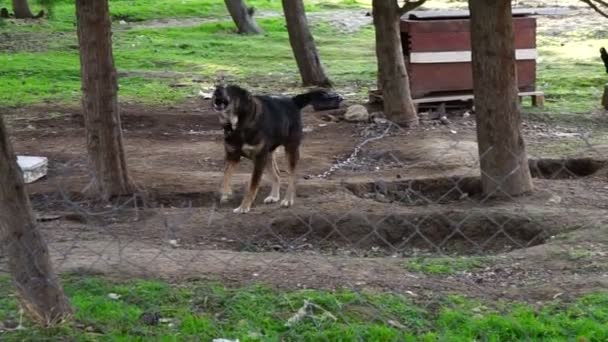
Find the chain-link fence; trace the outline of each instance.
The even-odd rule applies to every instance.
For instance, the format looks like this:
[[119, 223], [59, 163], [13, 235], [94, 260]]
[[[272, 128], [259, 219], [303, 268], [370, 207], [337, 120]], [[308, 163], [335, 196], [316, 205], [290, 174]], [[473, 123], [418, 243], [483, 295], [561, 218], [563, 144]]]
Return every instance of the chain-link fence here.
[[[2, 111], [17, 155], [48, 157], [47, 176], [26, 185], [37, 223], [31, 233], [42, 235], [75, 316], [52, 330], [39, 328], [26, 318], [11, 282], [7, 254], [22, 237], [3, 235], [0, 253], [0, 341], [174, 340], [179, 341], [493, 341], [608, 341], [608, 181], [608, 128], [604, 110], [598, 110], [602, 72], [599, 49], [606, 35], [603, 18], [577, 2], [531, 1], [533, 7], [569, 6], [538, 17], [538, 87], [548, 95], [545, 111], [524, 107], [522, 129], [529, 165], [516, 165], [509, 175], [529, 166], [534, 188], [529, 194], [510, 196], [500, 187], [489, 196], [482, 188], [480, 159], [493, 151], [478, 152], [474, 111], [468, 108], [431, 105], [420, 110], [421, 127], [405, 130], [390, 122], [371, 104], [346, 119], [345, 109], [303, 113], [305, 137], [298, 166], [297, 196], [293, 207], [262, 203], [272, 187], [266, 175], [250, 213], [233, 214], [240, 202], [254, 165], [243, 159], [233, 179], [233, 199], [220, 205], [219, 191], [224, 165], [223, 134], [208, 102], [190, 99], [203, 87], [214, 84], [211, 70], [228, 67], [240, 74], [236, 82], [257, 93], [290, 93], [299, 88], [296, 67], [285, 62], [292, 55], [281, 23], [269, 22], [268, 37], [254, 37], [259, 47], [233, 36], [228, 16], [165, 18], [168, 13], [115, 17], [113, 45], [119, 71], [122, 128], [129, 172], [138, 189], [134, 195], [103, 202], [86, 194], [89, 183], [83, 119], [79, 106], [49, 104], [30, 106], [53, 96], [75, 103], [80, 96], [78, 49], [71, 8], [39, 26], [10, 19], [1, 22], [0, 49], [8, 66], [0, 73], [23, 98], [5, 100], [12, 107]], [[347, 102], [362, 103], [362, 95], [375, 81], [376, 65], [370, 9], [327, 9], [307, 14], [329, 71]], [[52, 294], [33, 291], [54, 280], [41, 278], [45, 265], [29, 265], [30, 287], [17, 289], [49, 305]], [[287, 170], [283, 150], [278, 151], [282, 197], [286, 192]], [[281, 18], [280, 8], [257, 12], [257, 20]], [[22, 245], [24, 253], [38, 257], [46, 251]], [[157, 98], [179, 104], [171, 106], [144, 104]], [[126, 2], [112, 4], [126, 13]]]
[[[165, 335], [184, 340], [221, 338], [247, 340], [401, 340], [406, 339], [523, 340], [584, 337], [599, 341], [606, 337], [605, 297], [589, 297], [590, 293], [604, 290], [608, 280], [606, 216], [608, 192], [605, 149], [596, 129], [552, 124], [527, 117], [523, 126], [535, 191], [527, 195], [497, 199], [484, 195], [480, 180], [479, 154], [476, 143], [474, 113], [459, 109], [444, 115], [421, 113], [421, 127], [405, 131], [375, 113], [368, 122], [352, 123], [342, 121], [341, 112], [304, 112], [305, 132], [295, 205], [288, 209], [262, 202], [271, 185], [265, 180], [250, 214], [234, 214], [253, 166], [243, 160], [234, 180], [234, 199], [220, 206], [218, 196], [223, 159], [221, 132], [210, 125], [216, 116], [205, 110], [195, 114], [156, 113], [142, 116], [130, 107], [123, 115], [129, 168], [140, 191], [131, 197], [105, 202], [87, 199], [83, 193], [88, 181], [80, 115], [63, 114], [51, 119], [16, 120], [11, 123], [18, 152], [35, 152], [49, 157], [48, 177], [28, 185], [40, 231], [47, 241], [54, 266], [63, 276], [66, 290], [76, 308], [76, 335], [100, 339], [102, 334], [158, 338]], [[6, 336], [27, 336], [28, 324], [19, 324], [19, 312], [11, 301], [10, 310], [2, 311]], [[285, 165], [281, 149], [278, 157], [285, 193]]]

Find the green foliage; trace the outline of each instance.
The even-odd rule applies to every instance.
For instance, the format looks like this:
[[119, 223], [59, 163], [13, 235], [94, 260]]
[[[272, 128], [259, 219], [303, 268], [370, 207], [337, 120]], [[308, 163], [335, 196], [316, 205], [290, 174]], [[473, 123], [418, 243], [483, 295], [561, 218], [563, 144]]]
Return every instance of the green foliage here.
[[[433, 312], [398, 294], [365, 292], [304, 290], [282, 291], [258, 285], [239, 288], [227, 288], [219, 284], [202, 282], [191, 282], [174, 285], [152, 280], [135, 280], [127, 282], [114, 282], [103, 278], [71, 275], [64, 278], [64, 287], [76, 311], [74, 321], [51, 329], [40, 329], [25, 322], [26, 330], [6, 332], [1, 335], [3, 341], [40, 340], [77, 340], [139, 341], [156, 340], [171, 341], [196, 339], [205, 341], [220, 337], [238, 339], [242, 341], [437, 341], [470, 341], [474, 340], [493, 341], [533, 340], [560, 341], [574, 338], [592, 341], [605, 341], [608, 337], [608, 293], [589, 294], [571, 303], [555, 302], [536, 309], [522, 303], [486, 303], [457, 296], [447, 297], [435, 304]], [[18, 319], [17, 304], [9, 281], [4, 276], [0, 281], [0, 322]], [[312, 312], [289, 327], [285, 324], [307, 301], [316, 305]], [[141, 319], [142, 313], [157, 313], [167, 320], [155, 325], [145, 325]]]

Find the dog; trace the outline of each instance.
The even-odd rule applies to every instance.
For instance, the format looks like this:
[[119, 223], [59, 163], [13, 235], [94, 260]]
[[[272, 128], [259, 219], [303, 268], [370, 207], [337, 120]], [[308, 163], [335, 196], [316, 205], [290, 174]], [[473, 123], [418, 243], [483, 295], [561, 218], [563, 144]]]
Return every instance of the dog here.
[[263, 201], [267, 204], [274, 203], [280, 201], [280, 176], [274, 153], [279, 146], [284, 147], [288, 165], [288, 185], [285, 196], [280, 204], [282, 208], [293, 206], [296, 195], [296, 169], [299, 159], [299, 151], [303, 135], [302, 128], [301, 109], [308, 105], [327, 97], [327, 91], [320, 89], [291, 97], [283, 96], [270, 96], [254, 95], [245, 89], [235, 85], [225, 85], [221, 84], [216, 86], [211, 99], [212, 105], [224, 130], [225, 164], [224, 173], [220, 193], [220, 202], [224, 203], [230, 199], [232, 192], [230, 183], [235, 169], [242, 156], [253, 161], [254, 166], [249, 185], [239, 207], [234, 209], [234, 213], [248, 213], [257, 195], [262, 175], [266, 169], [272, 180], [271, 192]]

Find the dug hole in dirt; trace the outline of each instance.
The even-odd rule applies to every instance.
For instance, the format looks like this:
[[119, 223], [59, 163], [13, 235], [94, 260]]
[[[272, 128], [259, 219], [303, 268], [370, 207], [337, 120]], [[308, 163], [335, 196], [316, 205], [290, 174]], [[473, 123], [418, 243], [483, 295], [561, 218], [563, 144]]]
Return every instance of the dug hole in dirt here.
[[[447, 127], [426, 121], [416, 130], [407, 131], [391, 128], [383, 123], [354, 123], [323, 121], [323, 114], [306, 110], [303, 117], [306, 133], [299, 170], [298, 196], [294, 207], [287, 209], [261, 203], [270, 189], [266, 179], [250, 214], [233, 215], [251, 171], [251, 163], [243, 160], [232, 183], [236, 194], [228, 205], [218, 205], [217, 192], [223, 169], [222, 135], [214, 115], [198, 102], [169, 108], [128, 105], [123, 106], [124, 137], [129, 169], [143, 192], [131, 198], [121, 198], [110, 204], [91, 201], [79, 195], [87, 184], [86, 159], [82, 118], [77, 108], [27, 108], [8, 115], [17, 153], [49, 157], [49, 177], [28, 186], [38, 216], [57, 219], [40, 220], [56, 266], [63, 272], [97, 272], [122, 278], [141, 277], [167, 278], [176, 281], [195, 277], [239, 284], [262, 282], [283, 288], [362, 288], [403, 292], [420, 300], [454, 292], [476, 297], [533, 301], [550, 300], [558, 293], [565, 297], [608, 287], [607, 229], [608, 189], [606, 182], [605, 146], [598, 146], [575, 159], [566, 160], [552, 155], [531, 157], [530, 166], [536, 182], [534, 194], [500, 201], [483, 197], [480, 190], [474, 122], [471, 118], [452, 119]], [[483, 258], [484, 264], [442, 276], [413, 271], [407, 264], [420, 257]], [[539, 141], [533, 132], [526, 132], [527, 143], [532, 146]], [[286, 174], [281, 151], [279, 161], [285, 192]]]

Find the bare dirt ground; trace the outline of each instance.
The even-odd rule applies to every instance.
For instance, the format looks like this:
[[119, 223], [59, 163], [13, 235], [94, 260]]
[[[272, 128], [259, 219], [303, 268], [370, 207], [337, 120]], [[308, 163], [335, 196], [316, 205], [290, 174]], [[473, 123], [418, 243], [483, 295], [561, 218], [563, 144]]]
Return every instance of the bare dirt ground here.
[[[142, 193], [136, 197], [120, 199], [111, 204], [89, 201], [80, 196], [87, 179], [82, 116], [76, 108], [32, 108], [17, 110], [4, 117], [10, 124], [14, 146], [19, 154], [47, 156], [50, 161], [48, 178], [27, 186], [56, 264], [61, 271], [99, 272], [120, 277], [160, 277], [175, 280], [198, 277], [241, 283], [263, 281], [279, 287], [352, 288], [387, 289], [426, 299], [450, 291], [478, 297], [519, 299], [529, 301], [544, 301], [608, 287], [608, 188], [606, 168], [608, 146], [596, 145], [574, 154], [577, 159], [565, 161], [545, 146], [567, 144], [578, 137], [571, 129], [551, 127], [537, 122], [527, 122], [524, 129], [533, 159], [536, 191], [532, 195], [500, 201], [485, 199], [480, 192], [473, 116], [450, 115], [451, 124], [443, 125], [424, 114], [422, 127], [411, 131], [398, 130], [380, 119], [374, 123], [354, 123], [327, 121], [327, 113], [304, 112], [306, 132], [299, 172], [298, 199], [290, 210], [260, 203], [270, 189], [266, 181], [250, 214], [234, 215], [252, 163], [243, 161], [234, 180], [235, 199], [227, 205], [220, 206], [216, 198], [223, 162], [222, 135], [207, 103], [191, 103], [169, 108], [123, 105], [124, 136], [129, 168]], [[409, 271], [406, 265], [415, 256], [484, 256], [484, 267], [443, 275], [429, 275]]]

